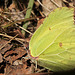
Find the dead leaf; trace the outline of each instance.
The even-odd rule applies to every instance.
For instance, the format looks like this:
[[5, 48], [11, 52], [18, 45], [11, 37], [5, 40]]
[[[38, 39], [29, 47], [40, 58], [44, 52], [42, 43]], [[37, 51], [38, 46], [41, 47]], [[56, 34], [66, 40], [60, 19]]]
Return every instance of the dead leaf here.
[[[5, 47], [0, 50], [0, 53], [4, 54], [4, 53], [12, 47], [13, 46], [9, 44], [8, 43]], [[8, 42], [8, 41], [0, 39], [0, 48]]]
[[[13, 3], [10, 6], [9, 9], [11, 11], [10, 13], [12, 13], [12, 15], [11, 15], [11, 20], [15, 21], [15, 20], [21, 20], [21, 19], [24, 19], [25, 18], [23, 13], [20, 13], [20, 11], [17, 6], [16, 3], [14, 0]], [[19, 24], [21, 24], [21, 22], [18, 22]], [[20, 14], [19, 13], [20, 13]]]
[[[29, 73], [30, 75], [31, 71], [31, 70], [29, 67], [28, 69], [26, 64], [21, 65], [13, 66], [7, 64], [6, 67], [5, 71], [5, 75], [25, 75]], [[29, 72], [29, 71], [30, 71], [30, 72]]]
[[17, 29], [12, 31], [8, 30], [7, 33], [8, 35], [13, 36], [17, 35], [18, 33], [18, 36], [17, 37], [25, 39], [25, 38], [21, 32], [19, 28]]
[[41, 24], [43, 23], [44, 19], [43, 17], [42, 19], [41, 19], [38, 21], [36, 29], [38, 29]]
[[46, 10], [48, 9], [44, 9], [47, 8], [51, 11], [52, 11], [58, 7], [53, 3], [51, 2], [53, 1], [60, 6], [61, 8], [62, 6], [62, 0], [52, 0], [52, 1], [50, 0], [42, 0], [42, 4], [46, 7], [45, 8], [43, 7], [42, 6], [43, 10], [43, 12], [46, 16], [51, 12], [48, 11]]
[[22, 60], [18, 60], [14, 61], [13, 65], [18, 65], [23, 64]]
[[17, 49], [16, 47], [14, 51], [12, 50], [5, 53], [4, 57], [6, 57], [6, 60], [10, 62], [10, 63], [18, 59], [19, 58], [20, 58], [27, 53], [25, 49], [22, 47], [18, 47]]

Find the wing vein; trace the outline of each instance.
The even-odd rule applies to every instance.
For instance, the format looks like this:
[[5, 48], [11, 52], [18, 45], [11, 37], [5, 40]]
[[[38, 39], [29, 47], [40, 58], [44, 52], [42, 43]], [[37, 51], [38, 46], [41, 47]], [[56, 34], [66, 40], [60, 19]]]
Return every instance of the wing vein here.
[[48, 45], [44, 50], [41, 51], [43, 52], [40, 52], [38, 56], [45, 51], [48, 47], [50, 47], [59, 36], [66, 30], [72, 27], [69, 27], [66, 29], [58, 35], [56, 37], [53, 42]]

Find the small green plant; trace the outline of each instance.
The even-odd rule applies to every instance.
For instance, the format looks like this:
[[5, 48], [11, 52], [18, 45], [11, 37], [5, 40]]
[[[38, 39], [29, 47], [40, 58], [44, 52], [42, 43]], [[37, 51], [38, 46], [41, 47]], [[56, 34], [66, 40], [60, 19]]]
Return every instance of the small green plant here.
[[[25, 19], [28, 18], [30, 18], [31, 12], [33, 7], [34, 1], [35, 0], [29, 0], [28, 7], [26, 8], [28, 8], [26, 12]], [[26, 22], [23, 26], [24, 29], [26, 29], [28, 25], [28, 22]], [[25, 36], [25, 31], [22, 30], [22, 32]]]

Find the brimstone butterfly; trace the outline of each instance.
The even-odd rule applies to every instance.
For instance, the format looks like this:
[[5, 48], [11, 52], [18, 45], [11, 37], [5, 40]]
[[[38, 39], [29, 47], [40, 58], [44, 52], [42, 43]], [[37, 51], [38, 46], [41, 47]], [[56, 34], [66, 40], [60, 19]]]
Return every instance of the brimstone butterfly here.
[[[29, 44], [29, 48], [31, 56], [35, 58], [34, 60], [36, 60], [38, 64], [44, 67], [53, 71], [64, 71], [71, 70], [75, 68], [75, 32], [74, 17], [74, 8], [73, 8], [61, 7], [63, 8], [58, 8], [54, 10], [54, 11], [50, 13], [48, 17], [44, 20], [43, 24], [37, 29], [31, 39]], [[37, 60], [36, 58], [37, 56]]]

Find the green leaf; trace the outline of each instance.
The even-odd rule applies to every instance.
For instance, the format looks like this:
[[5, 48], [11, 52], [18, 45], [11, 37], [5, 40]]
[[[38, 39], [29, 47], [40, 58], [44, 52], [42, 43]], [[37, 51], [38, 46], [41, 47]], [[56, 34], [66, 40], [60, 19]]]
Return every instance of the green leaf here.
[[49, 14], [49, 16], [45, 19], [43, 23], [36, 31], [32, 37], [30, 41], [29, 47], [30, 53], [32, 57], [38, 57], [38, 59], [33, 59], [36, 60], [37, 60], [38, 64], [44, 67], [53, 71], [64, 71], [71, 70], [75, 68], [75, 32], [74, 17], [74, 10], [73, 8], [61, 7], [63, 8], [58, 8]]

